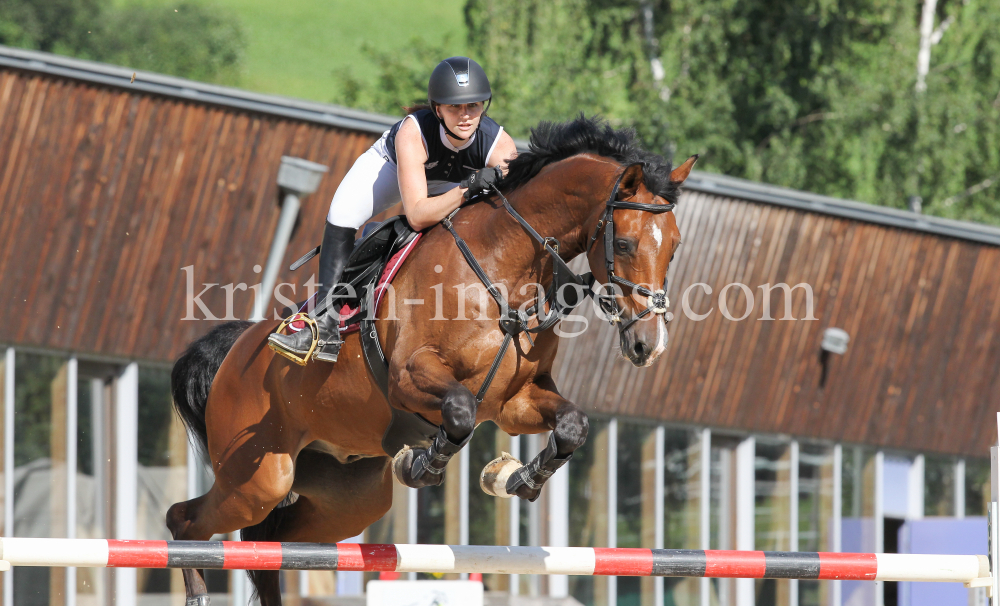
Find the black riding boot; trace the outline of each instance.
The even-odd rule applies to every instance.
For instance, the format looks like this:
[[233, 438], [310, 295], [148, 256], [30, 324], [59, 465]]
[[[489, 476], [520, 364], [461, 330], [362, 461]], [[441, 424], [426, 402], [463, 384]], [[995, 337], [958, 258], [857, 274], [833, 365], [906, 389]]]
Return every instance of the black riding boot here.
[[538, 499], [543, 485], [555, 472], [572, 458], [572, 454], [560, 459], [556, 458], [557, 450], [554, 433], [551, 433], [545, 449], [526, 465], [513, 472], [508, 479], [505, 489], [508, 494], [515, 494], [519, 497], [532, 502]]
[[[354, 241], [357, 230], [326, 223], [319, 261], [319, 287], [314, 310], [308, 315], [316, 321], [319, 334], [319, 341], [313, 357], [318, 360], [329, 362], [336, 362], [342, 343], [339, 331], [339, 317], [335, 308], [334, 297], [330, 296], [332, 288], [338, 284], [354, 247]], [[307, 354], [312, 343], [312, 332], [306, 328], [297, 332], [286, 335], [274, 333], [269, 336], [269, 340], [274, 346], [293, 353], [301, 357]]]

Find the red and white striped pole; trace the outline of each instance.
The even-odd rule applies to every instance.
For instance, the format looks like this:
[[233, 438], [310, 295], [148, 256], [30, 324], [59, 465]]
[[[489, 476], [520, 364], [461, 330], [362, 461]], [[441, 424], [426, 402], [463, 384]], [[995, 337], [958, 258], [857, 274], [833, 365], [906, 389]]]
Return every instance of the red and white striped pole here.
[[324, 570], [447, 573], [594, 575], [897, 581], [960, 582], [981, 585], [991, 577], [986, 555], [930, 555], [738, 551], [560, 547], [533, 547], [287, 543], [263, 542], [145, 541], [86, 539], [1, 538], [0, 559], [14, 566], [47, 566], [155, 568]]

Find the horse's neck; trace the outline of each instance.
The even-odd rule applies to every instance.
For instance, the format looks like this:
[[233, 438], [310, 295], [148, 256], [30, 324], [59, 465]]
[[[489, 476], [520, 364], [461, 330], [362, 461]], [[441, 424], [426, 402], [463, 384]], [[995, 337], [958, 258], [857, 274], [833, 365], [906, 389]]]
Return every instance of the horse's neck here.
[[515, 208], [541, 236], [558, 238], [560, 245], [560, 251], [564, 259], [570, 259], [586, 251], [590, 235], [588, 231], [597, 214], [604, 209], [614, 175], [621, 167], [609, 159], [584, 155], [571, 158], [552, 166], [551, 170], [534, 178], [512, 195], [511, 200]]
[[[619, 167], [606, 159], [583, 156], [562, 161], [516, 190], [508, 196], [513, 207], [541, 236], [558, 239], [560, 256], [568, 261], [586, 250], [594, 217], [603, 209], [613, 175]], [[548, 255], [523, 227], [508, 215], [501, 205], [492, 210], [490, 220], [484, 223], [484, 233], [495, 253], [493, 258], [505, 260], [502, 269], [504, 275], [493, 280], [503, 279], [516, 288], [511, 288], [511, 302], [526, 298], [517, 293], [521, 285], [539, 282], [547, 287], [551, 279], [552, 262]]]

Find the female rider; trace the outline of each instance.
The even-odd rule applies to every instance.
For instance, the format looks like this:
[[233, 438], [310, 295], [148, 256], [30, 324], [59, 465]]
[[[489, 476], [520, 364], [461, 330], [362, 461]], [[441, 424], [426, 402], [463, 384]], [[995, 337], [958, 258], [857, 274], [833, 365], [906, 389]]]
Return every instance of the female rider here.
[[[329, 210], [320, 254], [319, 283], [316, 301], [321, 301], [310, 314], [317, 322], [319, 340], [313, 358], [334, 363], [342, 345], [337, 312], [323, 313], [332, 303], [333, 288], [339, 281], [353, 248], [357, 229], [373, 216], [401, 201], [408, 222], [414, 230], [420, 231], [433, 226], [462, 204], [464, 196], [486, 191], [501, 178], [507, 162], [516, 156], [516, 147], [511, 137], [485, 113], [492, 95], [488, 78], [478, 63], [466, 57], [453, 57], [440, 62], [432, 73], [428, 85], [429, 107], [417, 108], [391, 128], [357, 160], [338, 188]], [[272, 347], [304, 357], [312, 345], [311, 330], [300, 330], [287, 335], [273, 333], [268, 337]], [[469, 188], [460, 188], [459, 183], [468, 177]]]

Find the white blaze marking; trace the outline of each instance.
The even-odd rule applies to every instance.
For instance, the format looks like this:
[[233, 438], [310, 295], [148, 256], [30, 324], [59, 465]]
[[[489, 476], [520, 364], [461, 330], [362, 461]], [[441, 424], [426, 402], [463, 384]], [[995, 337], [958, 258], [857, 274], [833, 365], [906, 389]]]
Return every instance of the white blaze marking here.
[[668, 335], [664, 318], [658, 315], [656, 319], [657, 325], [657, 332], [656, 345], [647, 362], [646, 366], [650, 366], [654, 360], [656, 360], [660, 354], [662, 354], [666, 347], [668, 339]]
[[653, 236], [657, 243], [658, 248], [662, 243], [662, 233], [659, 227], [654, 223], [652, 226], [652, 230]]

